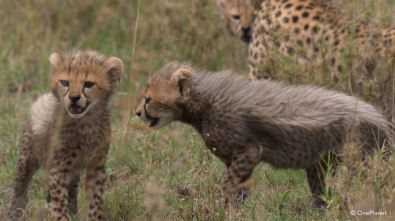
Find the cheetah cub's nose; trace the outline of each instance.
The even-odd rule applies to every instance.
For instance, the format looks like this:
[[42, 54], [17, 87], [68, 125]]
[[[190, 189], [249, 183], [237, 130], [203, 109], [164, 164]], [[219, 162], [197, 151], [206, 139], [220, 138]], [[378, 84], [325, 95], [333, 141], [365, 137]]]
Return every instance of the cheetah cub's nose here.
[[136, 112], [137, 116], [140, 117], [141, 117], [141, 112]]
[[76, 95], [70, 94], [69, 96], [70, 100], [74, 103], [78, 102], [78, 100], [82, 97], [80, 95]]

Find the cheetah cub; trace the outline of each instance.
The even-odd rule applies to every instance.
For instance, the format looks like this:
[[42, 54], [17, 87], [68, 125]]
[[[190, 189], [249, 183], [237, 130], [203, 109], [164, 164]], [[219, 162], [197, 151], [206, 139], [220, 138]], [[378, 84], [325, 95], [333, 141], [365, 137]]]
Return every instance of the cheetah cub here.
[[226, 164], [227, 171], [223, 184], [225, 199], [232, 205], [245, 197], [247, 183], [255, 167], [261, 162], [266, 162], [276, 168], [306, 169], [308, 182], [314, 199], [313, 208], [321, 207], [326, 204], [321, 198], [324, 186], [324, 175], [328, 167], [322, 159], [328, 159], [329, 152], [333, 158], [338, 157], [344, 145], [354, 143], [359, 149], [362, 157], [373, 153], [376, 148], [384, 150], [387, 155], [393, 148], [393, 138], [388, 123], [373, 106], [357, 98], [335, 92], [309, 86], [287, 86], [277, 82], [267, 81], [250, 81], [246, 78], [228, 71], [209, 73], [184, 63], [173, 62], [166, 65], [153, 74], [141, 91], [143, 97], [136, 113], [143, 121], [150, 122], [150, 128], [158, 129], [174, 121], [179, 121], [192, 125], [201, 135], [208, 149]]
[[110, 98], [118, 84], [124, 67], [122, 61], [115, 57], [107, 58], [95, 51], [85, 51], [83, 52], [72, 52], [61, 57], [56, 53], [51, 54], [49, 58], [52, 72], [50, 85], [52, 93], [44, 95], [37, 100], [31, 107], [31, 117], [25, 128], [21, 139], [13, 195], [7, 217], [10, 221], [22, 218], [28, 200], [27, 195], [28, 184], [35, 172], [42, 166], [49, 172], [49, 186], [47, 200], [52, 200], [53, 214], [54, 220], [71, 220], [69, 213], [77, 214], [78, 210], [77, 204], [78, 186], [81, 171], [85, 168], [86, 174], [85, 190], [89, 206], [87, 220], [100, 220], [103, 214], [102, 198], [106, 172], [105, 165], [111, 136], [110, 115], [108, 104]]

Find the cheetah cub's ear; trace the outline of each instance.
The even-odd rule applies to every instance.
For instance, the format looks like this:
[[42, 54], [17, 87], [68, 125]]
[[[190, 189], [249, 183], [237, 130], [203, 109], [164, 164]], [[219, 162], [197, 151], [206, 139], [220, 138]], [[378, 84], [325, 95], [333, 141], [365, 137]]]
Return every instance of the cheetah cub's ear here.
[[179, 91], [182, 96], [187, 95], [188, 95], [193, 85], [193, 75], [191, 71], [187, 69], [181, 68], [177, 70], [171, 75], [171, 81], [178, 87]]
[[104, 61], [103, 65], [107, 71], [107, 74], [110, 81], [111, 85], [116, 86], [119, 84], [121, 75], [123, 74], [124, 68], [123, 62], [118, 58], [116, 57], [109, 57]]
[[61, 63], [61, 59], [58, 53], [55, 52], [51, 54], [49, 58], [50, 63], [51, 67], [51, 73], [54, 74], [56, 73], [59, 68], [59, 67]]

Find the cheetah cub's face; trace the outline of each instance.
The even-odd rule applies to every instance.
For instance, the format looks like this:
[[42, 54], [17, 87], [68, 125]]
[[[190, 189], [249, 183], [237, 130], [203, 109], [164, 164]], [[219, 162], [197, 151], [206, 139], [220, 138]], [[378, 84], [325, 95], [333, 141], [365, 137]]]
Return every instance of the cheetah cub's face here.
[[[51, 54], [50, 59], [52, 72], [51, 81], [51, 88], [54, 95], [64, 103], [69, 115], [73, 118], [79, 118], [88, 113], [91, 108], [99, 103], [106, 102], [119, 82], [120, 74], [123, 70], [123, 64], [121, 60], [115, 57], [106, 58], [98, 53], [91, 51], [78, 53], [73, 57], [68, 57], [62, 58], [56, 53]], [[95, 60], [98, 56], [101, 58]]]
[[236, 37], [240, 39], [244, 43], [248, 44], [251, 40], [252, 30], [251, 32], [253, 22], [255, 15], [255, 4], [254, 0], [217, 0], [218, 5], [220, 9], [220, 13], [222, 18], [225, 22], [226, 28], [231, 35]]
[[160, 71], [156, 73], [148, 80], [146, 85], [143, 88], [140, 93], [143, 98], [137, 109], [136, 114], [144, 121], [150, 123], [149, 128], [158, 129], [169, 124], [174, 121], [177, 120], [182, 113], [182, 109], [180, 109], [180, 104], [186, 99], [188, 99], [191, 88], [193, 85], [193, 77], [192, 72], [184, 68], [180, 68], [174, 72], [169, 77], [165, 77], [169, 73], [161, 73]]

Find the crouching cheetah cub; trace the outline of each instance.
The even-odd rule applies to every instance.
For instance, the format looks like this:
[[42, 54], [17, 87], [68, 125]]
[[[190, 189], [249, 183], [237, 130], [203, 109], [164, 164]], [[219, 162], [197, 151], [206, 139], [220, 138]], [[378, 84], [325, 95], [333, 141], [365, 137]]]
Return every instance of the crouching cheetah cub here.
[[393, 147], [393, 140], [388, 123], [377, 111], [374, 107], [357, 98], [335, 92], [309, 86], [287, 86], [280, 83], [268, 81], [250, 81], [246, 78], [228, 71], [224, 71], [217, 73], [209, 73], [184, 63], [173, 62], [166, 65], [153, 74], [141, 91], [142, 99], [136, 113], [143, 121], [150, 122], [150, 128], [158, 129], [174, 121], [179, 121], [192, 125], [201, 135], [208, 149], [223, 161], [227, 167], [227, 171], [223, 184], [223, 188], [227, 201], [233, 203], [243, 198], [245, 189], [239, 189], [250, 177], [257, 164], [261, 162], [266, 162], [277, 168], [306, 169], [309, 186], [314, 197], [313, 207], [320, 207], [326, 204], [319, 196], [323, 194], [324, 182], [323, 172], [327, 169], [323, 159], [327, 159], [329, 153], [335, 157], [340, 153], [343, 146], [351, 143], [351, 134], [353, 144], [360, 148], [361, 156], [374, 153], [375, 148], [385, 149], [389, 153]]
[[85, 189], [89, 207], [87, 220], [100, 220], [102, 216], [102, 200], [105, 177], [105, 164], [111, 136], [110, 115], [108, 104], [110, 98], [119, 82], [123, 69], [123, 64], [121, 60], [115, 57], [108, 58], [94, 51], [86, 51], [82, 52], [72, 52], [63, 56], [53, 53], [49, 58], [52, 72], [50, 85], [52, 93], [44, 95], [37, 100], [31, 107], [31, 117], [24, 130], [21, 140], [13, 194], [7, 217], [10, 221], [22, 218], [28, 200], [27, 195], [28, 184], [35, 172], [42, 166], [49, 172], [49, 186], [47, 200], [52, 200], [54, 220], [71, 220], [69, 212], [74, 214], [78, 213], [77, 201], [78, 185], [81, 171], [85, 167], [86, 175]]

